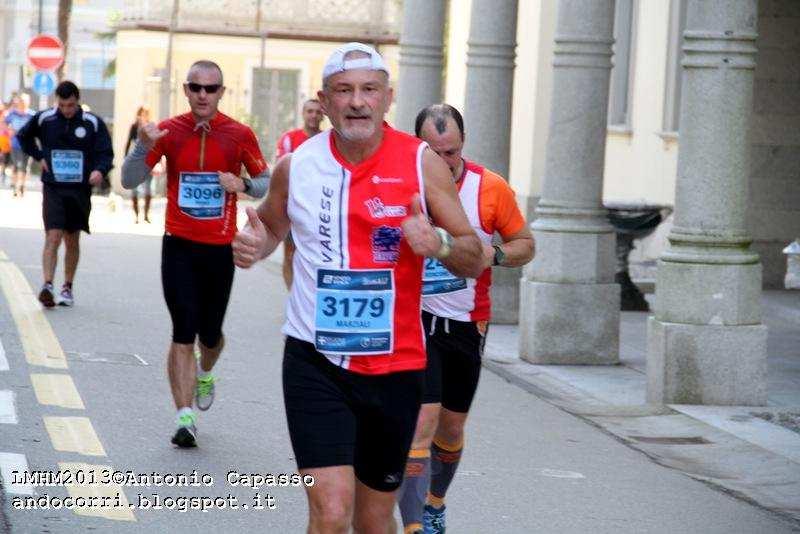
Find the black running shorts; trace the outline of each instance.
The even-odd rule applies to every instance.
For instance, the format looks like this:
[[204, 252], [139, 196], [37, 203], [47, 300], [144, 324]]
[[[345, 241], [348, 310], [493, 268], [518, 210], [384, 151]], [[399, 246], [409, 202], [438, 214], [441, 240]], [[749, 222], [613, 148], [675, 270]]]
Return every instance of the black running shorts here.
[[478, 385], [487, 330], [481, 333], [476, 322], [457, 321], [434, 316], [423, 310], [422, 319], [426, 335], [427, 363], [425, 375], [425, 384], [424, 403], [441, 403], [443, 407], [451, 411], [462, 413], [468, 413]]
[[83, 230], [89, 234], [89, 217], [91, 209], [91, 190], [87, 187], [67, 187], [55, 185], [48, 183], [43, 183], [42, 212], [45, 230], [56, 229], [63, 230], [70, 233]]
[[172, 342], [182, 344], [193, 344], [197, 336], [206, 347], [216, 347], [222, 335], [222, 326], [228, 303], [234, 274], [232, 250], [230, 245], [216, 245], [200, 243], [165, 234], [162, 246], [162, 282], [165, 299], [172, 319], [173, 329]]
[[344, 465], [353, 465], [357, 479], [372, 489], [387, 492], [396, 490], [401, 483], [418, 416], [423, 386], [423, 371], [406, 371], [374, 376], [358, 374], [336, 366], [314, 348], [313, 344], [287, 336], [285, 347], [283, 366], [283, 390], [290, 437], [299, 469], [306, 469]]

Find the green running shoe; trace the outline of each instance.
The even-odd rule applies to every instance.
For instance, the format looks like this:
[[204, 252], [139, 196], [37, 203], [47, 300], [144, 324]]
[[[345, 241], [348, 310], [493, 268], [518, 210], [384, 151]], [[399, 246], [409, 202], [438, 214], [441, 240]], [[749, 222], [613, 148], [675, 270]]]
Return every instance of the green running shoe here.
[[215, 383], [216, 379], [213, 375], [209, 375], [203, 378], [199, 377], [197, 379], [195, 400], [196, 398], [196, 405], [199, 410], [204, 411], [208, 410], [211, 406], [214, 400], [215, 390]]

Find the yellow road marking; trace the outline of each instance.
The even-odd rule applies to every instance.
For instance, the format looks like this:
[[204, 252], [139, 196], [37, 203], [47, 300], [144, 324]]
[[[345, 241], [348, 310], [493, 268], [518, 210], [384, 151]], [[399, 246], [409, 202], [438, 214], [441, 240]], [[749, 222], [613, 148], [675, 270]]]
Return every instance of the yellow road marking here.
[[[4, 252], [0, 249], [0, 288], [4, 293], [16, 325], [28, 364], [55, 369], [67, 369], [67, 362], [63, 351], [31, 287], [20, 270], [12, 263]], [[84, 417], [62, 417], [44, 416], [44, 422], [55, 450], [95, 456], [106, 456], [105, 451], [89, 419]], [[95, 506], [73, 509], [77, 515], [101, 517], [113, 520], [137, 521], [120, 484], [97, 484], [66, 484], [67, 491], [72, 498], [82, 497]], [[68, 374], [31, 373], [31, 381], [39, 404], [83, 410], [85, 407], [72, 379]], [[85, 471], [94, 471], [94, 480], [101, 481], [105, 470], [113, 471], [111, 466], [80, 463], [59, 463], [60, 470]]]
[[54, 448], [59, 451], [76, 452], [84, 455], [97, 456], [106, 456], [105, 451], [89, 419], [85, 417], [65, 417], [43, 416], [44, 422]]
[[68, 470], [75, 472], [82, 471], [86, 473], [93, 472], [93, 476], [87, 476], [86, 480], [96, 480], [95, 484], [70, 484], [65, 486], [68, 493], [72, 498], [83, 497], [89, 502], [102, 503], [106, 505], [82, 508], [75, 508], [74, 512], [79, 515], [102, 517], [108, 519], [126, 521], [137, 521], [121, 486], [113, 483], [105, 484], [99, 482], [104, 479], [103, 471], [114, 472], [113, 466], [105, 465], [95, 465], [83, 463], [58, 463], [59, 469], [63, 471]]
[[75, 409], [84, 409], [85, 407], [81, 398], [70, 375], [62, 374], [45, 374], [31, 373], [30, 377], [32, 382], [35, 394], [39, 403], [45, 405], [49, 405]]
[[59, 369], [67, 369], [67, 364], [64, 353], [33, 291], [21, 271], [12, 263], [4, 252], [0, 249], [0, 284], [7, 300], [21, 339], [28, 364]]

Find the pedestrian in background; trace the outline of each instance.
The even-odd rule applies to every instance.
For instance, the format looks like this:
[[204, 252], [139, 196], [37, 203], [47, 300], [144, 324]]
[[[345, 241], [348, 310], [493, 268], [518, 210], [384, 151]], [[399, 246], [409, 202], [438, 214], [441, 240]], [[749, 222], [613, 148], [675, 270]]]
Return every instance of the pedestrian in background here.
[[[153, 173], [148, 173], [145, 177], [143, 182], [133, 189], [132, 188], [131, 195], [132, 205], [135, 216], [135, 223], [139, 223], [139, 195], [144, 196], [144, 215], [143, 219], [145, 223], [150, 223], [149, 214], [152, 196], [152, 191]], [[135, 120], [130, 129], [124, 152], [126, 156], [134, 145], [137, 139], [138, 133], [140, 128], [149, 122], [150, 118], [150, 112], [146, 107], [140, 106], [137, 111]]]
[[12, 97], [11, 110], [7, 112], [4, 118], [4, 122], [10, 128], [11, 142], [11, 162], [13, 166], [12, 186], [14, 189], [14, 196], [23, 196], [24, 194], [28, 170], [29, 156], [24, 150], [16, 136], [29, 121], [34, 113], [28, 109], [28, 103], [26, 99], [27, 95], [16, 95]]
[[4, 119], [7, 111], [6, 104], [0, 100], [0, 178], [2, 181], [2, 186], [5, 186], [7, 178], [6, 173], [6, 169], [11, 161], [11, 135], [10, 130]]

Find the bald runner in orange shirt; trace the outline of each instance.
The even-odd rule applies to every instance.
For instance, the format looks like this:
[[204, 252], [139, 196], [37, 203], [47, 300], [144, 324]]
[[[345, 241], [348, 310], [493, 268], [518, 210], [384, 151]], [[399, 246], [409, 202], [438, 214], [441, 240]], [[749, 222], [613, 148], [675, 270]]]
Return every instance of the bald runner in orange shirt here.
[[[426, 339], [427, 364], [424, 396], [399, 498], [399, 502], [405, 533], [445, 533], [444, 501], [445, 494], [454, 476], [463, 450], [464, 426], [478, 384], [482, 356], [491, 310], [490, 294], [492, 266], [518, 267], [530, 262], [534, 254], [534, 238], [516, 202], [515, 193], [503, 178], [487, 169], [462, 157], [464, 138], [463, 118], [456, 108], [446, 104], [437, 104], [423, 109], [416, 118], [415, 131], [448, 165], [459, 192], [459, 198], [470, 223], [483, 245], [483, 272], [475, 279], [455, 276], [434, 258], [426, 258], [424, 268], [422, 318]], [[502, 243], [493, 244], [494, 233], [499, 233]]]

